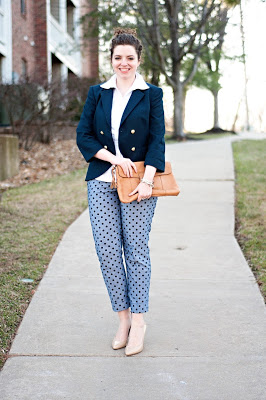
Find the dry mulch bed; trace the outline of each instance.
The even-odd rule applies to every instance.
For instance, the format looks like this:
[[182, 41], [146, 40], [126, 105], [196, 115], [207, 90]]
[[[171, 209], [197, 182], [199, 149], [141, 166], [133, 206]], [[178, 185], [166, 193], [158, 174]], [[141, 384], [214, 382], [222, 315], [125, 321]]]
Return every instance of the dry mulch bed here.
[[74, 139], [64, 140], [57, 140], [55, 139], [49, 144], [36, 143], [29, 151], [23, 149], [19, 149], [19, 158], [20, 160], [19, 173], [15, 176], [4, 181], [0, 182], [0, 187], [18, 187], [26, 184], [39, 182], [45, 179], [47, 179], [70, 172], [77, 169], [81, 169], [87, 166], [87, 164], [78, 149]]

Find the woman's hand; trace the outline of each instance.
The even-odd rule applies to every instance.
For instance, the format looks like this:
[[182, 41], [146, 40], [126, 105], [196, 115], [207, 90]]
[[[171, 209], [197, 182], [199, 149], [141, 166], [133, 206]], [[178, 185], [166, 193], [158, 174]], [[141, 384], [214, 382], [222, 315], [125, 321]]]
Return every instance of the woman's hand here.
[[132, 177], [132, 168], [134, 169], [137, 174], [137, 168], [135, 164], [128, 158], [117, 158], [117, 161], [113, 164], [119, 165], [122, 167], [123, 171], [127, 177]]
[[137, 174], [137, 168], [135, 164], [129, 158], [125, 158], [119, 157], [116, 156], [106, 149], [103, 148], [98, 151], [94, 156], [94, 157], [108, 162], [113, 165], [119, 165], [121, 166], [123, 171], [127, 177], [131, 177], [132, 175], [132, 168], [134, 169]]
[[138, 192], [138, 196], [137, 201], [140, 202], [141, 200], [148, 199], [151, 197], [152, 193], [152, 187], [147, 184], [143, 182], [140, 182], [138, 186], [130, 193], [129, 192], [129, 196], [131, 196]]

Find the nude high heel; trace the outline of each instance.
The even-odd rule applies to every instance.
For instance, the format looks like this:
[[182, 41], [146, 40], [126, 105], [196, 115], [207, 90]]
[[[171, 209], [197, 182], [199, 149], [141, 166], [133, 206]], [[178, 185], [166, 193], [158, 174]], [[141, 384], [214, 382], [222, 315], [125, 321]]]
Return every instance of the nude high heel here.
[[142, 352], [144, 345], [144, 339], [147, 325], [145, 324], [144, 323], [143, 330], [143, 338], [140, 344], [136, 346], [132, 346], [128, 345], [126, 346], [125, 353], [126, 356], [130, 356]]
[[131, 327], [129, 327], [127, 338], [123, 341], [115, 340], [115, 338], [113, 339], [112, 343], [112, 347], [115, 351], [116, 350], [126, 347], [127, 342], [128, 338], [128, 337], [130, 330]]
[[126, 347], [127, 341], [128, 340], [123, 341], [119, 341], [113, 340], [112, 344], [112, 348], [115, 350], [120, 349]]

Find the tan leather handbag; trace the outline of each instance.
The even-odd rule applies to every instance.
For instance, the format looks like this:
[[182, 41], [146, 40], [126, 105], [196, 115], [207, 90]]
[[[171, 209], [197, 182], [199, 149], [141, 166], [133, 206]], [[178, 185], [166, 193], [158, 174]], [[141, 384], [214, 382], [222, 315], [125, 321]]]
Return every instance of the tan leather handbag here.
[[[124, 173], [122, 167], [116, 164], [112, 169], [112, 175], [113, 179], [112, 181], [111, 188], [115, 188], [116, 186], [120, 201], [124, 203], [129, 203], [137, 199], [138, 193], [131, 196], [127, 196], [137, 187], [144, 175], [145, 170], [144, 161], [133, 162], [137, 168], [137, 174], [132, 168], [133, 176], [128, 178]], [[152, 190], [152, 196], [176, 196], [181, 192], [172, 172], [172, 168], [170, 162], [165, 162], [165, 172], [156, 172], [154, 178], [154, 186]]]

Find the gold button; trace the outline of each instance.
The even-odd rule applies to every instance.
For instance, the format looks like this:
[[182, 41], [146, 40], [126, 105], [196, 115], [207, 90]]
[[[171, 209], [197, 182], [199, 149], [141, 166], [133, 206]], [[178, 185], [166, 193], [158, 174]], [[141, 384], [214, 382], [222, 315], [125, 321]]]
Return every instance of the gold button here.
[[133, 128], [131, 131], [131, 134], [134, 134], [135, 132], [135, 130]]
[[105, 145], [104, 148], [107, 149], [107, 145]]
[[103, 131], [99, 131], [101, 132], [99, 133], [103, 135], [105, 133]]
[[131, 150], [134, 151], [135, 151], [135, 147], [132, 147]]

